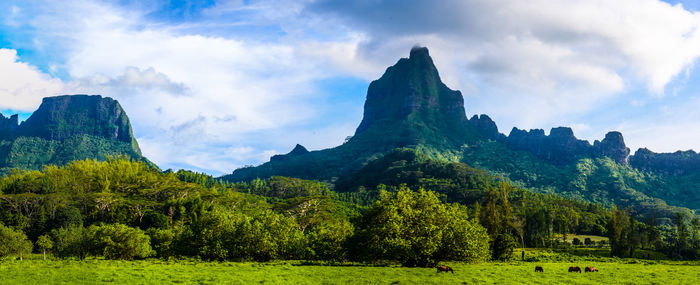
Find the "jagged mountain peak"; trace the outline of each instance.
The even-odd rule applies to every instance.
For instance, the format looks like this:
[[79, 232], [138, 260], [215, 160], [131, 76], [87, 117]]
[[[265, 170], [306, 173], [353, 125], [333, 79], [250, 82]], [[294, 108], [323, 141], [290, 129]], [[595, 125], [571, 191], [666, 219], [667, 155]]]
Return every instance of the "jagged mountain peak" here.
[[128, 118], [118, 101], [111, 98], [98, 95], [64, 95], [44, 98], [41, 105], [26, 121], [22, 122], [17, 131], [17, 135], [41, 137], [45, 139], [62, 140], [75, 135], [86, 134], [131, 143], [134, 139], [132, 133], [132, 128]]
[[152, 163], [143, 157], [138, 144], [132, 132], [132, 127], [128, 118], [118, 101], [111, 98], [98, 95], [64, 95], [44, 98], [38, 109], [25, 121], [19, 124], [17, 115], [6, 118], [0, 115], [0, 142], [8, 147], [0, 148], [0, 173], [10, 168], [31, 169], [40, 169], [42, 165], [51, 164], [62, 165], [76, 159], [105, 159], [109, 156], [125, 154], [134, 159], [141, 159], [152, 165]]
[[433, 144], [439, 144], [450, 143], [458, 146], [470, 133], [465, 112], [463, 96], [460, 91], [450, 89], [442, 82], [427, 48], [423, 47], [413, 47], [408, 58], [402, 58], [394, 65], [388, 68], [382, 76], [370, 84], [367, 93], [367, 98], [365, 103], [363, 120], [356, 130], [355, 138], [372, 129], [376, 131], [402, 131], [406, 140], [398, 145]]

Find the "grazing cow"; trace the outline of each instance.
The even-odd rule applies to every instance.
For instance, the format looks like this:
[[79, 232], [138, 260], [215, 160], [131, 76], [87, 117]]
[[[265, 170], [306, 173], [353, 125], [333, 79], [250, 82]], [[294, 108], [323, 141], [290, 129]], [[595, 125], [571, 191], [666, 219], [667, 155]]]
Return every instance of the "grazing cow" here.
[[543, 272], [543, 267], [539, 266], [536, 266], [535, 268], [535, 272]]
[[446, 265], [441, 265], [443, 266], [438, 266], [437, 269], [437, 273], [444, 272], [448, 272], [448, 271], [452, 273], [454, 273], [454, 272], [452, 268]]
[[571, 268], [570, 266], [568, 272], [576, 272], [581, 273], [581, 268], [576, 266], [572, 266]]
[[590, 267], [586, 267], [585, 270], [585, 272], [598, 272], [598, 269], [594, 267], [588, 266]]

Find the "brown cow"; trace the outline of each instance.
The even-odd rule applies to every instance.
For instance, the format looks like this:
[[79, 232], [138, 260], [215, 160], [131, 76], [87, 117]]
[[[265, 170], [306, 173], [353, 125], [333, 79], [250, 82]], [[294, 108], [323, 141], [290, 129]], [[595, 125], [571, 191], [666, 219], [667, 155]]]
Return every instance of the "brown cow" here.
[[568, 273], [569, 272], [576, 272], [581, 273], [581, 268], [576, 266], [574, 267], [575, 266], [569, 267]]
[[536, 266], [535, 271], [536, 272], [543, 272], [543, 268], [540, 266]]
[[590, 267], [586, 267], [585, 270], [585, 272], [598, 272], [598, 269], [594, 267], [588, 266]]
[[452, 273], [454, 273], [454, 272], [452, 268], [446, 265], [441, 265], [443, 266], [438, 266], [437, 269], [437, 273], [444, 272], [448, 272], [448, 271]]

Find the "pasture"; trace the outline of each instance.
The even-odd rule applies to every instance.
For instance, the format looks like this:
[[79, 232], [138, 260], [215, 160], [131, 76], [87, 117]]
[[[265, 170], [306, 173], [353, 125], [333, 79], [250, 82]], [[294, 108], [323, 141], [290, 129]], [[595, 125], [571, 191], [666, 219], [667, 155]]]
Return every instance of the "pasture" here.
[[[188, 284], [458, 284], [655, 284], [697, 284], [700, 279], [700, 264], [683, 262], [649, 262], [638, 260], [628, 260], [621, 262], [557, 262], [553, 263], [521, 262], [509, 263], [493, 262], [480, 264], [446, 263], [454, 269], [455, 273], [436, 273], [436, 268], [409, 268], [394, 266], [344, 266], [306, 265], [298, 261], [279, 261], [267, 263], [231, 262], [164, 261], [160, 260], [126, 261], [96, 260], [77, 261], [73, 260], [54, 260], [46, 261], [33, 259], [22, 261], [0, 261], [1, 284], [91, 284], [102, 283], [125, 284], [161, 284], [165, 283]], [[568, 273], [568, 266], [595, 266], [601, 271], [596, 273]], [[542, 266], [545, 272], [539, 273], [534, 272], [535, 266]]]
[[[588, 238], [592, 241], [596, 243], [600, 242], [601, 241], [609, 242], [609, 238], [608, 237], [592, 235], [582, 235], [570, 234], [566, 236], [566, 242], [571, 243], [572, 243], [574, 238], [578, 238], [581, 242], [584, 242], [586, 238]], [[561, 240], [563, 236], [560, 234], [555, 234], [555, 238], [559, 239]]]

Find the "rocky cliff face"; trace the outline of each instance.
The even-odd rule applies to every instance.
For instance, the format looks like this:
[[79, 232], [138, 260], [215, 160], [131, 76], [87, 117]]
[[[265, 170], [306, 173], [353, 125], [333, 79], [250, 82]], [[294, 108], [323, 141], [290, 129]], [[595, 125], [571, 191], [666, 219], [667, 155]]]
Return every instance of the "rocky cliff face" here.
[[572, 162], [577, 158], [586, 157], [590, 157], [607, 156], [619, 163], [626, 164], [628, 160], [630, 150], [626, 147], [621, 133], [617, 132], [609, 132], [602, 141], [596, 141], [592, 146], [588, 141], [576, 139], [571, 128], [565, 127], [552, 128], [549, 135], [545, 135], [544, 130], [540, 129], [536, 129], [528, 131], [513, 128], [509, 136], [507, 137], [506, 142], [511, 149], [529, 151], [539, 158], [557, 164], [564, 164]]
[[700, 154], [699, 154], [692, 150], [684, 151], [679, 151], [672, 153], [657, 153], [645, 148], [639, 148], [629, 160], [630, 165], [636, 168], [649, 171], [654, 171], [672, 175], [685, 175], [693, 173], [697, 173], [700, 169]]
[[536, 156], [544, 160], [560, 164], [572, 162], [575, 158], [582, 156], [590, 155], [590, 145], [587, 141], [579, 140], [574, 136], [573, 132], [570, 128], [562, 127], [552, 128], [549, 135], [545, 135], [544, 130], [537, 129], [526, 131], [513, 128], [507, 139], [507, 143], [510, 148], [517, 150], [523, 150], [531, 152]]
[[43, 165], [50, 164], [62, 165], [71, 161], [79, 159], [92, 159], [105, 160], [108, 156], [127, 155], [134, 159], [140, 159], [155, 167], [151, 162], [142, 157], [138, 144], [132, 134], [132, 127], [126, 114], [120, 105], [116, 100], [95, 95], [67, 95], [44, 98], [39, 108], [24, 122], [18, 125], [17, 115], [6, 118], [0, 115], [0, 165], [0, 174], [15, 168], [24, 169], [40, 169]]
[[421, 47], [414, 47], [407, 58], [402, 58], [394, 65], [386, 69], [385, 73], [369, 85], [364, 106], [364, 116], [354, 135], [342, 145], [324, 150], [307, 152], [299, 147], [287, 154], [273, 156], [270, 161], [259, 166], [237, 169], [233, 173], [221, 178], [233, 181], [246, 180], [279, 175], [310, 179], [331, 180], [360, 168], [368, 161], [396, 148], [408, 146], [423, 146], [440, 151], [457, 149], [465, 143], [480, 137], [474, 125], [479, 123], [486, 129], [490, 128], [488, 117], [482, 115], [483, 123], [478, 116], [472, 124], [466, 117], [463, 98], [461, 92], [449, 88], [442, 82], [427, 48]]
[[618, 163], [623, 164], [627, 164], [629, 159], [630, 149], [626, 147], [623, 136], [620, 132], [615, 131], [611, 132], [608, 132], [605, 137], [602, 141], [595, 141], [593, 147], [594, 153], [599, 156], [605, 156], [609, 157]]
[[273, 161], [277, 161], [282, 160], [287, 158], [305, 154], [309, 152], [305, 147], [299, 144], [297, 144], [294, 148], [293, 150], [286, 154], [282, 155], [276, 155], [272, 156], [270, 160]]
[[447, 87], [441, 80], [427, 48], [414, 46], [408, 58], [402, 58], [393, 66], [387, 68], [384, 74], [369, 85], [364, 108], [364, 116], [353, 137], [344, 144], [335, 148], [309, 152], [299, 145], [289, 154], [272, 156], [270, 161], [259, 166], [238, 169], [223, 178], [233, 181], [245, 180], [280, 175], [311, 179], [331, 180], [339, 175], [356, 170], [370, 159], [399, 147], [423, 146], [436, 152], [447, 151], [459, 151], [461, 147], [483, 140], [491, 140], [505, 144], [513, 149], [531, 152], [541, 159], [558, 164], [568, 163], [585, 156], [609, 156], [621, 163], [626, 163], [629, 152], [620, 133], [610, 132], [603, 140], [592, 145], [586, 141], [577, 139], [570, 128], [553, 128], [548, 136], [541, 130], [524, 131], [514, 128], [508, 137], [500, 133], [495, 122], [488, 115], [476, 115], [467, 120], [462, 93]]
[[16, 129], [16, 134], [20, 136], [32, 136], [52, 140], [63, 140], [72, 136], [84, 134], [131, 143], [133, 139], [132, 130], [128, 117], [118, 102], [110, 98], [104, 98], [98, 95], [65, 95], [44, 98], [39, 108], [24, 122]]
[[425, 144], [460, 144], [470, 133], [464, 107], [464, 102], [461, 92], [448, 88], [441, 80], [427, 48], [423, 47], [414, 47], [410, 52], [409, 58], [402, 58], [395, 65], [388, 68], [381, 78], [370, 83], [365, 104], [363, 120], [357, 129], [354, 138], [360, 137], [367, 132], [401, 133], [401, 137], [406, 140], [398, 145]]
[[8, 118], [1, 114], [0, 115], [0, 139], [2, 139], [10, 137], [16, 130], [18, 126], [18, 116], [17, 114], [13, 115]]
[[469, 119], [469, 122], [482, 137], [488, 139], [498, 141], [505, 141], [506, 137], [499, 132], [496, 123], [488, 116], [484, 114], [480, 115], [475, 115]]

